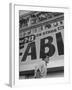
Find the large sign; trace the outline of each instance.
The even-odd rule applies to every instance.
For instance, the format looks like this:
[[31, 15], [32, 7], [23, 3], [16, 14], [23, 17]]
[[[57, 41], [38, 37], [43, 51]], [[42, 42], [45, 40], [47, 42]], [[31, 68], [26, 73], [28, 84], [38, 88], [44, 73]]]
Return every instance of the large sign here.
[[20, 68], [22, 64], [23, 65], [27, 65], [36, 63], [41, 60], [47, 56], [49, 56], [51, 61], [56, 60], [63, 59], [64, 55], [64, 39], [63, 41], [64, 37], [64, 24], [62, 19], [61, 21], [59, 21], [52, 23], [41, 26], [39, 26], [30, 30], [21, 34], [23, 35], [20, 37], [20, 42], [19, 40], [20, 44], [19, 43], [20, 51], [19, 49], [20, 53], [19, 60], [20, 64]]

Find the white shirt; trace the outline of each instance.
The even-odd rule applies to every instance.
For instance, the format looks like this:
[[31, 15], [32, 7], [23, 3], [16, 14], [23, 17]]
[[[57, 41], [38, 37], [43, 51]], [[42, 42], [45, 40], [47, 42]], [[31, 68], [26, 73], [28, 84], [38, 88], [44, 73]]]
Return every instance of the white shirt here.
[[36, 63], [35, 70], [35, 77], [38, 69], [39, 69], [41, 77], [46, 77], [47, 73], [47, 66], [45, 62], [46, 61], [43, 61], [39, 62], [37, 65]]

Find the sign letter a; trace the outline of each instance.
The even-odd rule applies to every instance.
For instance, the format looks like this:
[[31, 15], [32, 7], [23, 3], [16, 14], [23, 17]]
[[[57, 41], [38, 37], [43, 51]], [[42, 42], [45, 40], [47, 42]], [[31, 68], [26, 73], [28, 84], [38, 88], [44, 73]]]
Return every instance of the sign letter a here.
[[[35, 59], [36, 59], [36, 49], [35, 42], [31, 42], [33, 43], [29, 43], [27, 47], [25, 52], [21, 61], [26, 61], [27, 56], [29, 56], [30, 55], [32, 60]], [[31, 47], [31, 52], [29, 52], [29, 51]]]

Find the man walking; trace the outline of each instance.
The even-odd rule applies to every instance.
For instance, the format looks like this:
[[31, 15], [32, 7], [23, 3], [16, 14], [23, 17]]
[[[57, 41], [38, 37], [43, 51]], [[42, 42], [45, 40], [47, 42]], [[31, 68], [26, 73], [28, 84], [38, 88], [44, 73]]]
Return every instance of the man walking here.
[[47, 75], [47, 63], [49, 63], [49, 56], [46, 56], [46, 58], [43, 58], [41, 62], [38, 63], [35, 67], [35, 73], [34, 77], [37, 78], [46, 77]]

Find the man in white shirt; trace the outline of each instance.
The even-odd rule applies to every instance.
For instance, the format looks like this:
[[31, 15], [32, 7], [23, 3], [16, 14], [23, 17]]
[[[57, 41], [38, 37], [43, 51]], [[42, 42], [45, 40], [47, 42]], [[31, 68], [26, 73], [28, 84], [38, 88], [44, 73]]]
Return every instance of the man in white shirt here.
[[47, 75], [47, 63], [49, 63], [49, 56], [46, 56], [46, 58], [42, 59], [42, 61], [37, 64], [36, 63], [35, 69], [35, 73], [34, 77], [37, 78], [46, 77]]

